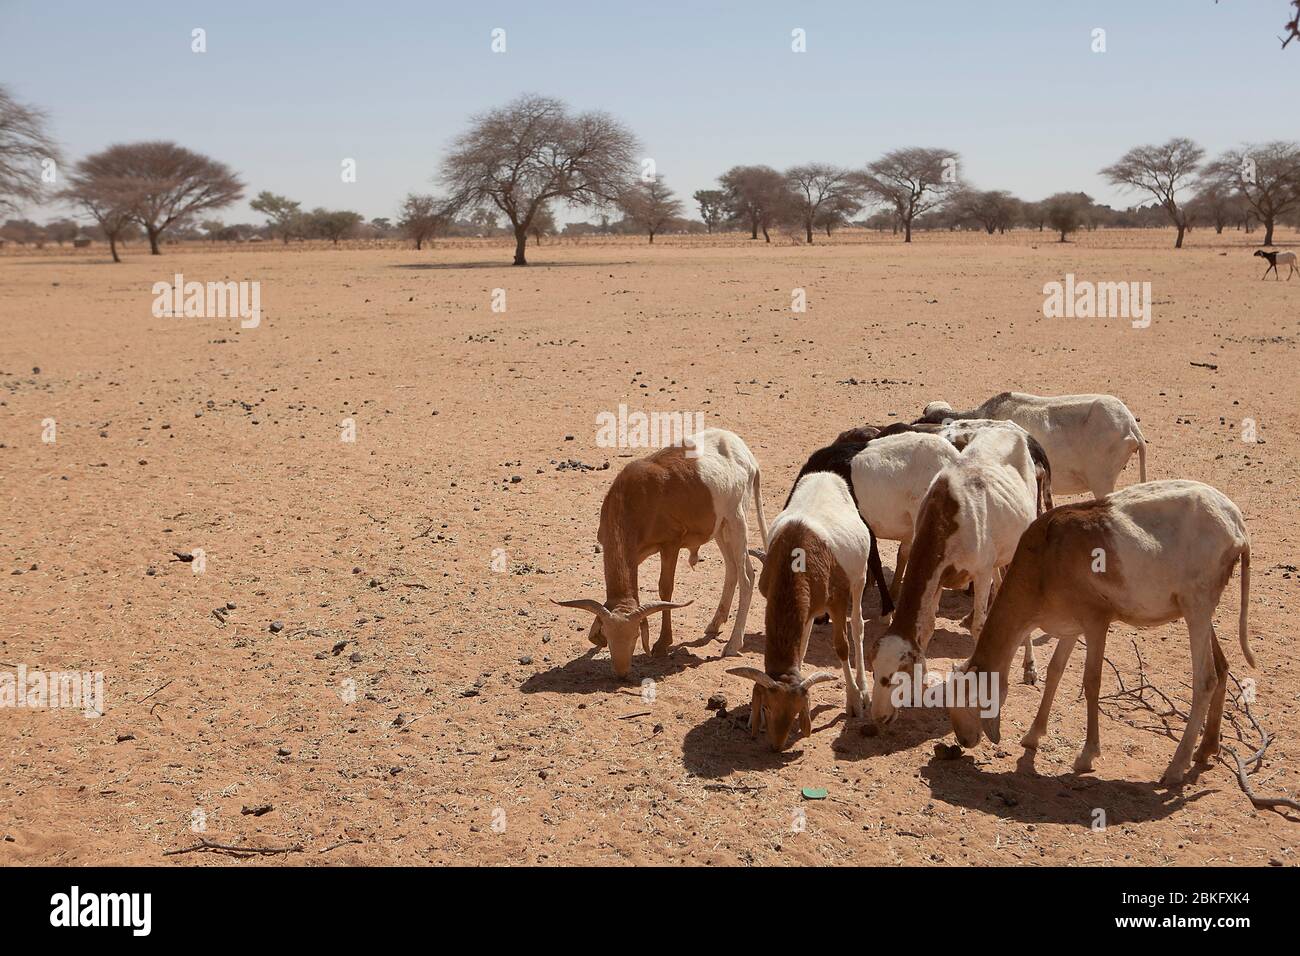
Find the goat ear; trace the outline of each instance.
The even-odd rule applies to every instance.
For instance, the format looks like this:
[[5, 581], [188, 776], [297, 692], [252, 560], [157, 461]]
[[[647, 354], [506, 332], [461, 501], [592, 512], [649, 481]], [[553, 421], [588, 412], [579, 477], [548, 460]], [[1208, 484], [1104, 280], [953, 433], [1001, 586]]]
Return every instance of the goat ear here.
[[776, 681], [763, 671], [753, 667], [738, 667], [728, 669], [727, 673], [754, 681], [756, 684], [769, 689], [776, 689], [778, 686]]
[[635, 621], [642, 621], [651, 614], [655, 613], [689, 606], [694, 601], [681, 602], [656, 601], [643, 604], [629, 615], [629, 619]]
[[766, 557], [766, 550], [759, 548], [748, 548], [746, 553], [755, 558], [761, 563], [765, 565]]
[[561, 606], [586, 610], [594, 614], [603, 621], [609, 620], [611, 616], [609, 611], [599, 602], [592, 599], [578, 599], [559, 601], [552, 599], [552, 603]]

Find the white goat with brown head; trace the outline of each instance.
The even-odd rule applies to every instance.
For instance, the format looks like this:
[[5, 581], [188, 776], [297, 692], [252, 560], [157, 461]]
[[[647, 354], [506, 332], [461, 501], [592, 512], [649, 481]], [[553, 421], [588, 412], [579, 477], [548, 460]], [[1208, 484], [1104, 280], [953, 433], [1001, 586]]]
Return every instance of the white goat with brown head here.
[[[724, 429], [706, 429], [688, 438], [684, 446], [667, 447], [628, 464], [614, 480], [602, 504], [598, 538], [602, 548], [606, 594], [604, 603], [584, 598], [554, 603], [587, 611], [595, 616], [588, 638], [597, 646], [608, 646], [615, 675], [627, 677], [639, 633], [645, 651], [650, 651], [648, 616], [663, 611], [660, 635], [653, 653], [665, 656], [672, 642], [670, 610], [688, 605], [672, 601], [679, 550], [687, 549], [692, 568], [698, 560], [698, 548], [716, 538], [725, 563], [725, 581], [721, 601], [705, 634], [719, 634], [729, 615], [738, 582], [740, 590], [739, 609], [723, 656], [739, 655], [754, 584], [754, 572], [747, 553], [746, 506], [753, 497], [760, 534], [766, 539], [767, 531], [762, 509], [759, 466], [741, 438]], [[640, 603], [637, 577], [638, 565], [655, 553], [660, 556], [659, 601]]]
[[[921, 505], [898, 603], [888, 630], [877, 645], [873, 666], [877, 686], [871, 716], [886, 725], [897, 715], [891, 693], [897, 679], [912, 680], [914, 670], [924, 668], [925, 652], [933, 633], [942, 588], [960, 588], [973, 581], [974, 603], [970, 628], [977, 639], [985, 619], [989, 599], [998, 579], [999, 569], [1011, 563], [1021, 535], [1035, 518], [1037, 479], [1026, 435], [1015, 428], [982, 428], [971, 435], [957, 460], [945, 466], [933, 480]], [[1033, 667], [1032, 647], [1026, 643], [1025, 679], [1029, 682]]]
[[864, 696], [866, 682], [862, 648], [863, 626], [861, 606], [872, 542], [871, 533], [861, 519], [844, 478], [829, 472], [812, 472], [799, 479], [788, 504], [773, 524], [758, 588], [766, 599], [764, 668], [736, 667], [728, 672], [754, 681], [749, 727], [752, 737], [765, 725], [767, 740], [773, 750], [783, 750], [796, 719], [800, 722], [801, 737], [811, 733], [808, 691], [819, 682], [834, 679], [832, 674], [816, 673], [803, 678], [801, 669], [816, 616], [830, 612], [834, 641], [846, 684], [846, 710], [850, 716], [861, 716], [870, 702]]

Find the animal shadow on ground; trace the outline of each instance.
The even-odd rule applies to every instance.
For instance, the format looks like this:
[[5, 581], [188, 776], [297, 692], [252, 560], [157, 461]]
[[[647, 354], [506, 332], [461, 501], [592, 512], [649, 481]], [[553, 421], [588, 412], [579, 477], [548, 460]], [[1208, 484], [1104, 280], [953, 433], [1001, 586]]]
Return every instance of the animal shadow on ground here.
[[1206, 790], [1187, 795], [1155, 782], [1111, 780], [1068, 772], [1056, 777], [1024, 772], [1024, 760], [1016, 770], [993, 772], [978, 767], [970, 753], [955, 760], [934, 757], [919, 771], [934, 797], [949, 804], [1024, 823], [1054, 823], [1089, 828], [1101, 823], [1107, 826], [1166, 818], [1214, 791]]
[[[633, 659], [631, 672], [627, 678], [619, 678], [614, 675], [610, 661], [603, 648], [589, 647], [581, 656], [530, 676], [520, 687], [523, 693], [585, 693], [610, 692], [640, 684], [645, 679], [660, 681], [672, 675], [700, 665], [720, 655], [726, 637], [705, 639], [691, 644], [675, 643], [666, 656], [658, 657], [638, 650]], [[688, 648], [711, 643], [717, 643], [716, 654], [702, 657], [692, 653]], [[652, 631], [652, 641], [657, 637], [657, 631]]]
[[[802, 758], [806, 749], [815, 745], [820, 735], [830, 732], [843, 718], [842, 700], [839, 705], [831, 704], [814, 705], [811, 709], [812, 736], [795, 740], [786, 751], [774, 752], [769, 748], [764, 733], [752, 739], [748, 731], [749, 703], [716, 714], [689, 730], [682, 744], [684, 767], [696, 776], [713, 779], [724, 778], [737, 771], [765, 771], [779, 768]], [[738, 678], [733, 678], [738, 686], [729, 690], [748, 698], [752, 682]]]

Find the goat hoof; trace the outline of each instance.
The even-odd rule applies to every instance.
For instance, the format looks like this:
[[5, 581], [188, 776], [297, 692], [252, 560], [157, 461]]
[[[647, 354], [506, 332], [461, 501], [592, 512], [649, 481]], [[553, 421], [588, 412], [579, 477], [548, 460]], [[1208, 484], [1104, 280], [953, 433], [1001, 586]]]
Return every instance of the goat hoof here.
[[1035, 686], [1038, 681], [1038, 673], [1036, 668], [1026, 668], [1023, 673], [1023, 683], [1030, 686]]
[[731, 657], [737, 657], [741, 655], [741, 651], [739, 647], [733, 647], [729, 644], [724, 647], [722, 654], [722, 658]]
[[1162, 775], [1160, 779], [1160, 783], [1167, 786], [1176, 786], [1182, 784], [1185, 774], [1185, 769], [1179, 769], [1171, 766]]
[[660, 657], [667, 656], [671, 648], [672, 644], [671, 639], [664, 640], [660, 639], [653, 645], [651, 650], [652, 656]]
[[1027, 750], [1037, 751], [1040, 739], [1040, 735], [1036, 735], [1031, 732], [1026, 734], [1020, 742], [1022, 747]]
[[1085, 751], [1078, 756], [1073, 765], [1074, 771], [1078, 773], [1084, 773], [1093, 771], [1096, 754]]

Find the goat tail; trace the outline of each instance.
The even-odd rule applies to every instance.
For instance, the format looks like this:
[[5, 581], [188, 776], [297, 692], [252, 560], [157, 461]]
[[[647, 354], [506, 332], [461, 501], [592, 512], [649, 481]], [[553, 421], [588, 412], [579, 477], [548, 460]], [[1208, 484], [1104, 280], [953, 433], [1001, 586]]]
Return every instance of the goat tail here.
[[1147, 482], [1146, 459], [1147, 442], [1140, 429], [1134, 424], [1130, 431], [1130, 435], [1137, 443], [1137, 448], [1139, 467], [1139, 479], [1141, 483]]
[[761, 496], [761, 471], [756, 468], [754, 473], [753, 488], [753, 495], [756, 512], [756, 517], [764, 549], [768, 548], [768, 534]]
[[1248, 643], [1248, 611], [1250, 568], [1250, 559], [1251, 553], [1248, 541], [1240, 554], [1240, 589], [1239, 638], [1243, 654], [1248, 664], [1252, 667], [1256, 667], [1256, 661]]

